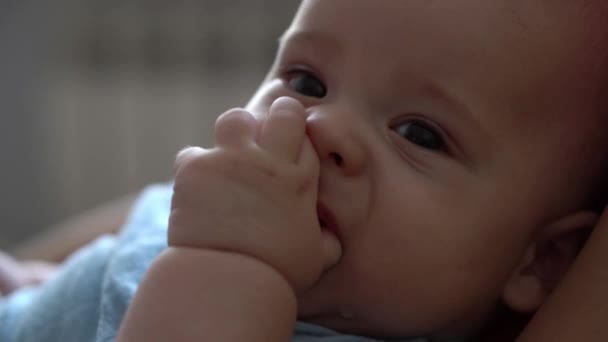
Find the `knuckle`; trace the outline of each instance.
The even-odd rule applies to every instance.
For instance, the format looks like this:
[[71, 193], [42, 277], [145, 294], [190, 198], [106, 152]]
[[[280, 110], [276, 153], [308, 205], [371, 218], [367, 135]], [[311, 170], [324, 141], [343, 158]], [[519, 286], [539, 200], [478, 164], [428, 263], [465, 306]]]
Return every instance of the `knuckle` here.
[[202, 148], [189, 146], [184, 148], [178, 152], [175, 158], [174, 165], [174, 169], [177, 170], [185, 163], [190, 159], [194, 157], [204, 151]]
[[176, 173], [176, 179], [181, 178], [192, 173], [196, 173], [202, 168], [204, 168], [207, 163], [207, 159], [209, 159], [208, 154], [197, 154], [199, 155], [190, 156], [189, 158], [181, 160], [179, 167]]
[[215, 132], [223, 132], [230, 131], [234, 128], [243, 124], [249, 120], [253, 119], [252, 115], [248, 112], [243, 109], [233, 109], [224, 113], [217, 118], [215, 124]]

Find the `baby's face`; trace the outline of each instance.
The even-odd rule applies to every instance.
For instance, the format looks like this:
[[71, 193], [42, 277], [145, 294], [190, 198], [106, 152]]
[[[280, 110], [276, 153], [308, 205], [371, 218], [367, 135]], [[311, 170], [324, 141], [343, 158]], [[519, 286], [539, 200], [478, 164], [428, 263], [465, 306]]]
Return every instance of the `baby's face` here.
[[540, 225], [580, 204], [582, 196], [568, 174], [578, 172], [580, 140], [594, 129], [593, 118], [598, 109], [595, 55], [585, 44], [585, 15], [568, 0], [554, 6], [552, 1], [471, 0], [427, 1], [411, 0], [306, 0], [283, 38], [275, 64], [247, 108], [260, 116], [279, 96], [291, 96], [301, 101], [308, 111], [308, 133], [321, 161], [319, 204], [326, 209], [320, 215], [325, 224], [338, 231], [344, 253], [338, 264], [323, 275], [317, 285], [299, 299], [299, 318], [347, 332], [378, 336], [403, 336], [433, 332], [462, 333], [474, 328], [494, 307], [511, 272]]

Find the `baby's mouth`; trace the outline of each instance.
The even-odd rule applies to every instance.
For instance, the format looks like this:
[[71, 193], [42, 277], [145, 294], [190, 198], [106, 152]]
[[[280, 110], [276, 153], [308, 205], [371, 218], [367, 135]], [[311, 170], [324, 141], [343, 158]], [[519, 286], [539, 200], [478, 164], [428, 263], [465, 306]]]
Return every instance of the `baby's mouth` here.
[[331, 212], [323, 203], [319, 202], [317, 205], [317, 212], [319, 224], [321, 229], [329, 232], [333, 234], [340, 240], [341, 240], [340, 232], [335, 219]]

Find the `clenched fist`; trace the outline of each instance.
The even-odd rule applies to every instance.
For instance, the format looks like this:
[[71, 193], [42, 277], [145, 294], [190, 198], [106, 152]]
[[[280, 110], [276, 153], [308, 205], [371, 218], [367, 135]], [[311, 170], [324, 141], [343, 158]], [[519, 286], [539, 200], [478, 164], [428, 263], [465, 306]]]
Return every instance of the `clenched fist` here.
[[294, 99], [284, 97], [276, 100], [270, 108], [268, 115], [258, 121], [248, 112], [242, 109], [230, 110], [218, 118], [215, 128], [215, 147], [211, 149], [188, 148], [179, 153], [176, 162], [175, 183], [169, 231], [169, 245], [176, 247], [205, 248], [244, 254], [266, 263], [278, 271], [292, 286], [296, 293], [303, 291], [315, 283], [323, 271], [335, 264], [340, 257], [341, 247], [334, 234], [321, 230], [317, 214], [317, 192], [319, 172], [319, 160], [306, 133], [306, 113], [302, 105]]

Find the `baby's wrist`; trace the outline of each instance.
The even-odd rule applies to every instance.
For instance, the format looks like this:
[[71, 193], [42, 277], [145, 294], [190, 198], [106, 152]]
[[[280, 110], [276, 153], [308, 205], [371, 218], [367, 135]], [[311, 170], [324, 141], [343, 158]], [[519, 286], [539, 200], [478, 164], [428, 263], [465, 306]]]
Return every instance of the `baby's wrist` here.
[[272, 282], [274, 287], [287, 287], [295, 298], [296, 292], [292, 285], [288, 280], [277, 268], [262, 260], [248, 254], [235, 251], [224, 250], [209, 248], [203, 248], [179, 247], [171, 246], [162, 255], [170, 255], [162, 258], [179, 259], [186, 259], [195, 260], [206, 266], [201, 268], [201, 275], [207, 275], [207, 270], [212, 276], [217, 274], [217, 270], [221, 268], [225, 270], [229, 268], [233, 272], [239, 269], [245, 285], [252, 281], [252, 277], [262, 280], [263, 279], [265, 283]]
[[[295, 294], [287, 281], [271, 267], [260, 261], [245, 255], [219, 250], [182, 247], [169, 247], [153, 262], [140, 285], [121, 326], [119, 340], [124, 341], [175, 340], [177, 336], [188, 336], [193, 341], [198, 340], [221, 341], [233, 340], [262, 341], [286, 341], [291, 335], [296, 318], [297, 304]], [[160, 326], [150, 322], [164, 322]]]

